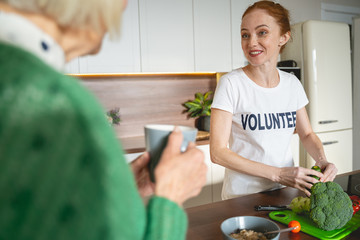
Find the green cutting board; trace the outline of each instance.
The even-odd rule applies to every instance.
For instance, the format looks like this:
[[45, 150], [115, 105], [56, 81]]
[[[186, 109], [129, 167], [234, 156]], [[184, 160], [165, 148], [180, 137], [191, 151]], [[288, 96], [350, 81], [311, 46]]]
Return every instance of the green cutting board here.
[[326, 240], [335, 239], [341, 239], [348, 235], [359, 227], [360, 227], [360, 214], [355, 214], [352, 218], [343, 228], [330, 231], [325, 231], [318, 228], [315, 225], [312, 221], [308, 216], [297, 215], [297, 214], [290, 210], [283, 210], [281, 211], [274, 211], [269, 214], [269, 217], [274, 220], [282, 223], [287, 225], [290, 221], [294, 220], [298, 221], [301, 225], [301, 231], [308, 234], [320, 239]]

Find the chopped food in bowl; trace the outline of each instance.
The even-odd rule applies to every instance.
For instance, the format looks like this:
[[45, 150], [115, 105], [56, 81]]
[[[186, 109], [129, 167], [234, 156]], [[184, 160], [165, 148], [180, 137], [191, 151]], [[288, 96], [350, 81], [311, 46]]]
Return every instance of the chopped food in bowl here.
[[256, 232], [252, 230], [248, 230], [244, 229], [240, 230], [241, 229], [237, 229], [236, 231], [230, 234], [230, 238], [231, 237], [237, 240], [267, 240], [267, 238], [264, 234], [260, 232]]
[[[239, 216], [235, 217], [229, 218], [223, 221], [220, 227], [222, 232], [223, 238], [225, 240], [232, 240], [237, 239], [247, 240], [258, 239], [275, 240], [279, 239], [280, 233], [277, 233], [266, 235], [265, 238], [258, 238], [260, 237], [252, 238], [252, 237], [257, 235], [259, 232], [261, 235], [265, 235], [262, 233], [273, 231], [280, 230], [280, 227], [274, 222], [266, 218], [253, 216]], [[234, 234], [240, 234], [244, 238], [238, 238], [241, 237]], [[243, 233], [242, 230], [246, 230]], [[248, 234], [250, 236], [244, 236]]]

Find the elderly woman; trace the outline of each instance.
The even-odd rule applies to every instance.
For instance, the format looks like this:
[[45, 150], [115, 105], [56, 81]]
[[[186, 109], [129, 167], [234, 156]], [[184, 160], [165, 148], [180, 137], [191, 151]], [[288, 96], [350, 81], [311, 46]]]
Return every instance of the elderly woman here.
[[[186, 215], [181, 206], [185, 200], [198, 194], [205, 182], [206, 168], [202, 153], [191, 143], [185, 153], [179, 152], [183, 134], [177, 129], [170, 135], [168, 144], [155, 172], [156, 186], [150, 183], [146, 166], [149, 160], [148, 153], [143, 154], [129, 166], [124, 159], [124, 155], [112, 130], [104, 116], [104, 111], [94, 97], [75, 80], [59, 72], [66, 62], [76, 57], [97, 52], [107, 31], [114, 35], [119, 26], [122, 11], [126, 3], [120, 0], [0, 0], [0, 108], [1, 112], [0, 123], [0, 239], [79, 239], [184, 239], [186, 232]], [[140, 197], [154, 192], [146, 207]]]

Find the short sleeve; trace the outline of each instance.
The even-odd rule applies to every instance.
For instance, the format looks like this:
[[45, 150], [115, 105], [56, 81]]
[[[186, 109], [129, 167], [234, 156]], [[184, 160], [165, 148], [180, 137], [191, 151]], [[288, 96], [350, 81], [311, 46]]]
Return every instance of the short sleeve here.
[[220, 79], [216, 88], [213, 101], [211, 108], [214, 108], [224, 110], [229, 112], [232, 113], [234, 112], [234, 106], [232, 86], [231, 82], [227, 75], [223, 75]]
[[306, 106], [309, 102], [309, 101], [306, 94], [304, 89], [300, 81], [297, 78], [296, 85], [297, 89], [298, 103], [297, 110], [298, 110]]

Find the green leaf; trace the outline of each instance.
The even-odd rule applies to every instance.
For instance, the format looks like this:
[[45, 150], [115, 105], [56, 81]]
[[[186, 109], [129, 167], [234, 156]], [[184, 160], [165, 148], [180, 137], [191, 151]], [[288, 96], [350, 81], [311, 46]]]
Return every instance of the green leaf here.
[[205, 102], [204, 100], [204, 105], [207, 106], [211, 106], [212, 102], [212, 100], [206, 100]]
[[211, 111], [211, 106], [209, 105], [207, 106], [206, 107], [205, 105], [204, 110], [209, 111]]
[[196, 108], [191, 108], [187, 111], [189, 112], [193, 112], [201, 110], [202, 109]]
[[185, 106], [190, 109], [191, 108], [201, 109], [202, 108], [200, 104], [191, 102], [187, 102], [186, 104], [185, 102]]
[[202, 116], [210, 116], [211, 110], [210, 112], [210, 108], [204, 108], [201, 113]]
[[197, 99], [201, 101], [201, 103], [204, 99], [204, 98], [203, 94], [202, 94], [198, 92], [198, 93], [195, 94], [195, 99]]
[[195, 111], [197, 112], [193, 112], [190, 116], [190, 117], [195, 118], [200, 116], [201, 111]]
[[206, 100], [209, 96], [210, 95], [214, 92], [210, 91], [207, 91], [209, 92], [206, 92], [204, 96], [204, 100]]
[[192, 101], [192, 102], [196, 103], [201, 104], [201, 100], [200, 99], [196, 99]]

